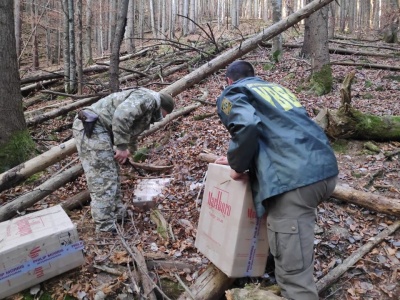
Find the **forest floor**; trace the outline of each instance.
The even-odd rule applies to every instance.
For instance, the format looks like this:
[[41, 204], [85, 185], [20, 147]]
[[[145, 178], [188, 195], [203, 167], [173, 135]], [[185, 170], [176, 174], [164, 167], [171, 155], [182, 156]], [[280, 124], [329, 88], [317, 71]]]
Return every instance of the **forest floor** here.
[[[164, 128], [141, 140], [139, 146], [148, 150], [144, 162], [153, 165], [173, 165], [171, 171], [160, 173], [142, 171], [141, 175], [130, 166], [124, 165], [121, 169], [124, 200], [130, 213], [121, 226], [121, 233], [117, 236], [106, 233], [95, 233], [88, 205], [70, 212], [70, 217], [76, 225], [80, 238], [84, 243], [85, 262], [83, 266], [43, 282], [37, 291], [36, 300], [40, 293], [46, 291], [56, 300], [66, 299], [67, 295], [80, 299], [134, 299], [127, 265], [132, 259], [121, 241], [124, 240], [142, 250], [147, 259], [181, 262], [183, 266], [176, 268], [159, 267], [151, 270], [154, 279], [172, 300], [185, 290], [177, 284], [176, 274], [189, 286], [210, 263], [194, 246], [202, 196], [203, 182], [208, 164], [199, 159], [199, 154], [206, 152], [224, 156], [230, 136], [217, 117], [215, 106], [202, 104], [198, 109], [167, 124]], [[269, 60], [270, 49], [260, 47], [242, 58], [253, 63], [258, 76], [265, 80], [278, 83], [293, 91], [312, 117], [323, 107], [337, 109], [340, 104], [340, 86], [345, 76], [353, 70], [357, 73], [352, 88], [352, 106], [364, 113], [379, 115], [400, 115], [400, 73], [379, 69], [372, 69], [333, 65], [334, 86], [332, 92], [324, 96], [316, 96], [307, 89], [305, 81], [310, 76], [310, 63], [298, 57], [299, 49], [285, 49], [281, 63], [273, 64]], [[331, 198], [319, 206], [315, 242], [315, 279], [319, 280], [377, 234], [394, 222], [396, 218]], [[400, 232], [396, 232], [362, 258], [322, 295], [320, 299], [400, 299]], [[365, 141], [347, 140], [331, 140], [339, 163], [339, 184], [363, 191], [396, 199], [400, 197], [400, 156], [396, 155], [387, 160], [384, 153], [400, 149], [400, 142], [374, 142], [380, 152], [372, 152], [365, 147]], [[156, 198], [156, 206], [170, 226], [173, 235], [168, 239], [163, 238], [158, 231], [149, 211], [134, 206], [132, 201], [137, 183], [144, 178], [170, 178], [171, 182]], [[225, 85], [224, 70], [220, 70], [189, 89], [176, 96], [177, 108], [186, 107], [202, 96], [213, 104]], [[55, 133], [53, 129], [71, 123], [76, 111], [30, 128], [40, 151], [44, 151], [71, 137], [71, 129]], [[86, 189], [85, 177], [81, 176], [36, 204], [27, 213], [53, 206], [81, 191]], [[63, 161], [46, 169], [34, 182], [30, 181], [0, 194], [0, 201], [5, 203], [22, 194], [46, 180], [76, 158], [76, 154]], [[388, 58], [332, 54], [331, 61], [361, 61], [392, 66], [399, 64], [399, 57]], [[168, 82], [172, 83], [187, 74], [183, 72], [168, 77]], [[56, 103], [59, 99], [31, 106], [29, 110]], [[341, 45], [347, 49], [364, 50], [368, 48]], [[394, 52], [388, 50], [371, 48], [371, 52]], [[25, 299], [21, 293], [8, 299]], [[119, 271], [119, 275], [111, 274], [109, 270]], [[378, 47], [379, 42], [367, 43]], [[154, 89], [159, 90], [160, 86], [154, 85]]]

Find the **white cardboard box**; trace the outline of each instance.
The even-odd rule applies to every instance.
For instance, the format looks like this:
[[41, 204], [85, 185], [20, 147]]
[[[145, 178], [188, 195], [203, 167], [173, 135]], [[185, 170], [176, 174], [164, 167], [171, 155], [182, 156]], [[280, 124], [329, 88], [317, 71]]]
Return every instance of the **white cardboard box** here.
[[266, 217], [260, 219], [256, 218], [250, 185], [241, 181], [233, 181], [229, 175], [231, 169], [227, 166], [216, 164], [209, 164], [200, 215], [197, 231], [195, 245], [212, 263], [229, 277], [256, 277], [264, 274], [267, 260], [269, 247], [267, 238]]
[[83, 264], [84, 260], [82, 251], [83, 247], [83, 243], [79, 240], [77, 231], [70, 219], [61, 206], [58, 205], [53, 207], [0, 223], [0, 299], [16, 293]]
[[165, 186], [167, 186], [171, 180], [171, 178], [154, 178], [150, 179], [141, 179], [138, 183], [136, 188], [134, 192], [133, 201], [133, 205], [144, 208], [153, 208], [156, 204], [154, 198], [160, 194]]

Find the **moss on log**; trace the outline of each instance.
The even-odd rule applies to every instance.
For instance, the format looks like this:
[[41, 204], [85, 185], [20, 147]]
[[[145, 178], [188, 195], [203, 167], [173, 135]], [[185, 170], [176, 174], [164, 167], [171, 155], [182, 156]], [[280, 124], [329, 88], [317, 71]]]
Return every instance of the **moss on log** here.
[[326, 109], [322, 110], [315, 120], [322, 127], [323, 127], [327, 135], [335, 139], [344, 138], [348, 138], [362, 140], [387, 141], [400, 141], [400, 116], [380, 116], [365, 114], [355, 109], [351, 105], [351, 84], [356, 73], [351, 72], [345, 78], [340, 91], [341, 95], [341, 107], [337, 110], [330, 110]]
[[341, 138], [349, 138], [361, 140], [388, 141], [400, 141], [400, 116], [380, 116], [365, 114], [349, 106], [346, 111], [341, 108], [337, 111], [333, 110], [328, 110], [326, 116], [328, 120], [325, 129], [326, 134], [331, 137], [336, 139]]

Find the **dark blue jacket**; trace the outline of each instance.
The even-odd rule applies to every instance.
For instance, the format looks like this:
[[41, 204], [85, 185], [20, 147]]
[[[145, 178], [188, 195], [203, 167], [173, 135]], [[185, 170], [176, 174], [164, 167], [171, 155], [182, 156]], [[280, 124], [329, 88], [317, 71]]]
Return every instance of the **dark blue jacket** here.
[[231, 168], [240, 173], [249, 170], [255, 208], [260, 218], [265, 212], [262, 202], [266, 199], [300, 187], [312, 184], [338, 174], [338, 168], [335, 155], [323, 130], [311, 119], [294, 94], [287, 89], [279, 85], [267, 82], [255, 77], [249, 77], [237, 81], [225, 89], [217, 101], [218, 116], [231, 135], [227, 157]]

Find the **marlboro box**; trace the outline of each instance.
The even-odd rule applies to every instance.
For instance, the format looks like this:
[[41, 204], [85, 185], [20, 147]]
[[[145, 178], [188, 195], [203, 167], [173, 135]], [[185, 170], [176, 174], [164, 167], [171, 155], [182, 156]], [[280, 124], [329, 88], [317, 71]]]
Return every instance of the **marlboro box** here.
[[68, 216], [64, 211], [60, 205], [53, 207], [0, 223], [0, 299], [16, 293], [83, 264], [84, 260], [82, 251], [83, 247], [83, 243], [79, 240], [77, 232], [75, 227]]
[[233, 181], [229, 175], [231, 169], [227, 166], [216, 164], [209, 164], [197, 232], [196, 236], [195, 245], [201, 253], [205, 255], [212, 263], [229, 277], [256, 277], [264, 274], [266, 265], [269, 248], [267, 238], [266, 218], [256, 218], [250, 185], [241, 181]]

